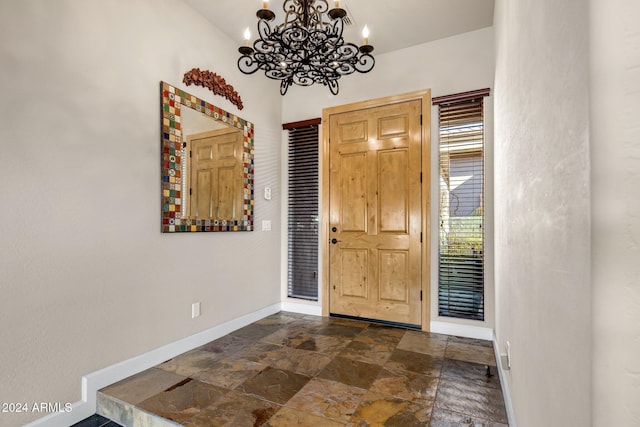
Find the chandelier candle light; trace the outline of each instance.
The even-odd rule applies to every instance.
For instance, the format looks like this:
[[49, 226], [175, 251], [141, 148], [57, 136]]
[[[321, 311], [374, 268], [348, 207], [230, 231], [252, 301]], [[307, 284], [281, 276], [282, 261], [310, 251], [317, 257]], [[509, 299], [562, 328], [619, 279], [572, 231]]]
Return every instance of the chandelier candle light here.
[[245, 44], [238, 49], [241, 55], [238, 61], [238, 68], [245, 74], [252, 74], [262, 69], [267, 77], [281, 81], [280, 92], [283, 96], [292, 84], [307, 86], [314, 84], [321, 84], [328, 87], [332, 94], [336, 95], [339, 91], [338, 78], [355, 72], [366, 73], [373, 69], [375, 61], [371, 53], [374, 47], [368, 44], [369, 30], [365, 25], [363, 32], [364, 44], [359, 47], [352, 43], [345, 42], [343, 35], [344, 21], [347, 12], [339, 6], [339, 1], [333, 1], [334, 8], [329, 9], [328, 0], [285, 0], [283, 4], [285, 15], [284, 22], [274, 26], [275, 13], [268, 9], [268, 0], [264, 0], [262, 9], [257, 10], [259, 38], [250, 46], [250, 32], [248, 27], [244, 34]]

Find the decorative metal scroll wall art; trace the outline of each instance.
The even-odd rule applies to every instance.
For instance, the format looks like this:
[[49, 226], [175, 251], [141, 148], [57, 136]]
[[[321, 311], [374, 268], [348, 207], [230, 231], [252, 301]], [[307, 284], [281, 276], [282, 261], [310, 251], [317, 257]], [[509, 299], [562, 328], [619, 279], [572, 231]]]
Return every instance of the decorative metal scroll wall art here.
[[[162, 81], [161, 88], [162, 120], [161, 125], [162, 147], [161, 166], [162, 233], [186, 232], [252, 231], [254, 227], [254, 124], [243, 119]], [[238, 165], [232, 172], [233, 176], [224, 182], [225, 191], [233, 191], [232, 197], [238, 201], [234, 206], [232, 215], [215, 215], [222, 210], [212, 209], [213, 215], [207, 217], [194, 213], [195, 208], [189, 209], [189, 170], [188, 163], [194, 161], [189, 159], [189, 153], [186, 142], [192, 134], [199, 135], [221, 134], [228, 135], [233, 134], [238, 143], [233, 146], [226, 142], [219, 144], [219, 155], [211, 150], [202, 150], [207, 156], [210, 151], [213, 161], [218, 156], [237, 157]], [[211, 123], [196, 126], [186, 123], [185, 115], [194, 121]], [[219, 193], [214, 195], [213, 199], [221, 197]], [[227, 172], [220, 172], [221, 177]], [[213, 179], [218, 175], [212, 174]], [[203, 131], [207, 127], [211, 130]]]
[[355, 72], [366, 73], [373, 69], [375, 61], [371, 53], [374, 47], [368, 44], [368, 29], [363, 30], [364, 44], [359, 47], [352, 43], [345, 42], [343, 35], [344, 20], [347, 11], [338, 7], [339, 1], [333, 1], [335, 7], [330, 10], [327, 0], [285, 0], [283, 4], [285, 15], [284, 23], [274, 25], [275, 14], [268, 8], [268, 1], [263, 1], [263, 9], [257, 10], [259, 38], [253, 42], [253, 47], [249, 46], [249, 33], [245, 33], [245, 45], [239, 48], [241, 56], [238, 61], [238, 67], [244, 74], [252, 74], [261, 69], [270, 79], [281, 80], [280, 92], [283, 96], [292, 84], [307, 86], [314, 84], [321, 84], [328, 87], [332, 94], [336, 95], [339, 91], [338, 78]]
[[229, 100], [231, 103], [237, 106], [239, 110], [243, 110], [243, 105], [241, 97], [235, 90], [233, 86], [226, 83], [225, 79], [217, 74], [207, 70], [202, 71], [198, 68], [195, 68], [184, 74], [183, 81], [188, 87], [192, 84], [204, 87], [209, 89], [216, 95], [222, 96]]

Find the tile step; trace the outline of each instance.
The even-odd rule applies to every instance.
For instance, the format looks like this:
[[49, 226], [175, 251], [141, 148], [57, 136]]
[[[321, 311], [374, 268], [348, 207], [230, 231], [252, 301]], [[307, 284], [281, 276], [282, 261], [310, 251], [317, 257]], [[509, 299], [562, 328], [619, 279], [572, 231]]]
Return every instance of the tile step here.
[[124, 427], [181, 427], [181, 424], [176, 423], [146, 411], [132, 404], [128, 403], [98, 391], [97, 396], [97, 406], [96, 413], [105, 417], [119, 424]]

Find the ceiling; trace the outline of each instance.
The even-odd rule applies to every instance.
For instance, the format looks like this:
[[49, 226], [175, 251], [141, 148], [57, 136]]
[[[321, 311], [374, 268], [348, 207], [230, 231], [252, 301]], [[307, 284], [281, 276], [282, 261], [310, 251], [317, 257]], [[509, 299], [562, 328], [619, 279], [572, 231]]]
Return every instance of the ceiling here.
[[[352, 25], [345, 26], [344, 39], [357, 44], [362, 44], [361, 30], [366, 24], [370, 30], [369, 43], [375, 47], [374, 55], [388, 52], [447, 37], [479, 29], [493, 25], [494, 0], [340, 0], [340, 7], [346, 9]], [[262, 7], [262, 0], [183, 0], [204, 16], [212, 23], [240, 46], [243, 42], [243, 32], [248, 27], [252, 33], [252, 39], [256, 38], [256, 11]], [[282, 21], [282, 0], [271, 0], [269, 8], [278, 14], [277, 23]], [[329, 4], [333, 7], [333, 0], [329, 0]]]

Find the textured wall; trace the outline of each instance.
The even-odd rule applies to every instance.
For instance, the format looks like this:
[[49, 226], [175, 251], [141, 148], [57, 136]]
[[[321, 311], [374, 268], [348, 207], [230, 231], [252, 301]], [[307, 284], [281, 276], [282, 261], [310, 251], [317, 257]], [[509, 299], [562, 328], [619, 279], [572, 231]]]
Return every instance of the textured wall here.
[[640, 3], [634, 0], [617, 0], [604, 2], [592, 0], [591, 5], [591, 64], [592, 206], [593, 362], [593, 426], [640, 426], [640, 306], [640, 170], [640, 25]]
[[[0, 402], [74, 402], [80, 400], [81, 376], [280, 301], [280, 210], [279, 205], [281, 100], [277, 90], [264, 93], [261, 79], [243, 76], [236, 68], [236, 42], [227, 39], [192, 9], [177, 0], [97, 1], [33, 0], [0, 2], [0, 101], [2, 207], [0, 214]], [[159, 83], [162, 79], [255, 123], [256, 221], [273, 220], [273, 232], [217, 233], [166, 235], [160, 234], [160, 110]], [[221, 74], [241, 94], [246, 108], [240, 112], [228, 101], [203, 88], [184, 87], [181, 75], [195, 66]], [[23, 416], [0, 413], [0, 425], [19, 425], [39, 414]], [[259, 195], [266, 184], [274, 188], [274, 200], [268, 203]], [[202, 302], [202, 317], [190, 319], [192, 301]]]
[[494, 24], [496, 35], [495, 117], [495, 209], [496, 333], [500, 350], [504, 352], [507, 340], [511, 342], [512, 368], [506, 373], [518, 427], [590, 426], [591, 350], [591, 329], [589, 147], [589, 99], [588, 12], [581, 0], [523, 0], [519, 1], [497, 0]]

